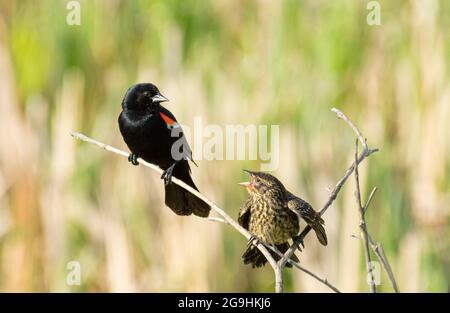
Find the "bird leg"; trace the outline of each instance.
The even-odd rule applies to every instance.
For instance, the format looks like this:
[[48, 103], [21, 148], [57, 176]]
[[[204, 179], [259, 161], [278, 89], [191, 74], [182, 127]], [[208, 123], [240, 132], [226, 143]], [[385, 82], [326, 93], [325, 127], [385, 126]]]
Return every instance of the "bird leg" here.
[[[304, 244], [303, 238], [299, 243], [298, 247], [299, 251], [303, 251], [301, 250], [304, 249], [305, 245]], [[295, 245], [295, 240], [300, 239], [300, 236], [297, 236], [293, 238], [294, 243]]]
[[161, 179], [163, 179], [166, 186], [170, 183], [172, 178], [173, 172], [174, 169], [177, 163], [178, 162], [174, 162], [170, 167], [165, 170], [164, 171], [161, 176]]
[[[301, 252], [302, 252], [304, 248], [304, 244], [302, 240], [298, 246], [297, 244], [297, 249]], [[296, 245], [295, 240], [296, 239], [294, 239], [292, 244], [295, 245]]]
[[137, 160], [138, 156], [135, 154], [134, 153], [130, 153], [130, 155], [128, 157], [128, 161], [132, 163], [132, 164], [136, 166], [140, 164], [139, 163]]
[[250, 245], [254, 245], [255, 247], [259, 244], [261, 244], [266, 246], [270, 246], [274, 249], [276, 250], [277, 249], [273, 242], [271, 243], [266, 242], [257, 237], [256, 235], [252, 234], [247, 243], [247, 249]]
[[254, 235], [252, 233], [251, 236], [248, 241], [247, 246], [247, 247], [253, 244], [253, 243], [256, 239], [256, 243], [254, 244], [255, 246], [259, 243], [262, 243], [260, 239]]

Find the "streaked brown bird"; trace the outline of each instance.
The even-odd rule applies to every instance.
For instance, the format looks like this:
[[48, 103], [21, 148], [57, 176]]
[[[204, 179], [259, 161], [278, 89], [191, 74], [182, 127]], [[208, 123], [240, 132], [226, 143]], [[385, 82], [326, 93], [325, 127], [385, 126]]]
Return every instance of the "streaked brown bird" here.
[[[269, 245], [275, 245], [277, 249], [284, 253], [289, 249], [288, 240], [298, 235], [300, 229], [299, 224], [299, 218], [302, 218], [315, 232], [320, 243], [325, 246], [327, 245], [327, 238], [325, 230], [323, 226], [324, 221], [318, 213], [305, 201], [289, 192], [277, 178], [267, 173], [243, 170], [250, 174], [250, 181], [239, 184], [245, 187], [250, 195], [240, 210], [238, 220], [239, 224], [246, 229], [257, 239]], [[245, 264], [250, 264], [254, 267], [259, 267], [264, 266], [267, 260], [257, 247], [252, 244], [253, 239], [248, 242], [247, 248], [242, 257]], [[270, 251], [275, 260], [281, 259], [275, 252]], [[298, 259], [294, 254], [291, 260], [298, 261]], [[291, 267], [288, 262], [287, 266]]]

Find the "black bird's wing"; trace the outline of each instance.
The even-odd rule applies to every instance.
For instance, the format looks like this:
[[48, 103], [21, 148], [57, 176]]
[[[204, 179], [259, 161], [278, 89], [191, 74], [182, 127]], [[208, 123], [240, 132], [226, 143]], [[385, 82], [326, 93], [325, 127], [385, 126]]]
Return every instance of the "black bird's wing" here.
[[300, 198], [295, 196], [288, 191], [288, 208], [292, 211], [297, 214], [314, 230], [319, 241], [322, 245], [327, 246], [327, 236], [325, 230], [323, 226], [324, 225], [324, 221], [320, 215], [313, 209], [309, 203]]
[[[192, 162], [198, 167], [197, 163], [194, 160], [192, 156], [192, 151], [188, 143], [183, 131], [181, 127], [178, 123], [175, 117], [170, 111], [165, 108], [161, 106], [160, 108], [160, 112], [171, 119], [171, 120], [175, 122], [176, 126], [180, 129], [180, 132], [176, 133], [176, 137], [173, 137], [174, 141], [181, 137], [183, 150], [182, 153], [182, 158], [186, 160], [190, 160]], [[168, 124], [167, 123], [166, 119], [164, 119], [163, 117], [164, 123], [165, 121], [168, 126], [172, 126]]]

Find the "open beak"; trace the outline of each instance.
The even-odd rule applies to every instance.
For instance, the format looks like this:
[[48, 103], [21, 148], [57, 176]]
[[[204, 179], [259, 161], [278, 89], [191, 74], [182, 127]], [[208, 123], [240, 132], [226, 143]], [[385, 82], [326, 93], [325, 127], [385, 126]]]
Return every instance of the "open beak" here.
[[251, 181], [247, 182], [244, 182], [238, 183], [240, 186], [248, 188], [252, 186], [252, 182], [254, 178], [253, 176], [254, 176], [252, 172], [248, 170], [244, 169], [243, 170], [243, 171], [249, 174], [251, 178]]
[[160, 94], [158, 94], [154, 96], [153, 95], [152, 100], [153, 102], [158, 103], [168, 101], [170, 100]]
[[250, 186], [250, 182], [240, 182], [242, 183], [239, 183], [237, 184], [243, 187], [247, 187], [246, 188]]

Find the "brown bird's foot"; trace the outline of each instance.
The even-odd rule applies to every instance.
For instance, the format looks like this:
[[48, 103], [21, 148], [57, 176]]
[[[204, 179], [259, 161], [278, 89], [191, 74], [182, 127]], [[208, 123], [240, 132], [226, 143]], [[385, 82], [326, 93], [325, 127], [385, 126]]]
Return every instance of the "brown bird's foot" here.
[[[247, 246], [247, 247], [252, 245], [256, 245], [255, 246], [260, 243], [262, 243], [262, 242], [259, 238], [252, 234], [248, 241]], [[255, 243], [253, 242], [256, 241]]]
[[128, 161], [132, 163], [132, 164], [136, 166], [140, 164], [139, 163], [137, 160], [138, 156], [135, 154], [134, 153], [130, 153], [130, 155], [128, 157]]
[[[304, 246], [304, 241], [302, 240], [298, 243], [297, 247], [298, 246], [299, 251], [303, 251], [301, 250], [304, 249], [305, 245]], [[300, 236], [298, 236], [294, 238], [294, 243], [295, 241], [300, 239]]]
[[162, 173], [161, 178], [162, 179], [164, 180], [164, 184], [167, 186], [171, 181], [173, 173], [173, 171], [177, 163], [174, 163], [167, 169]]

